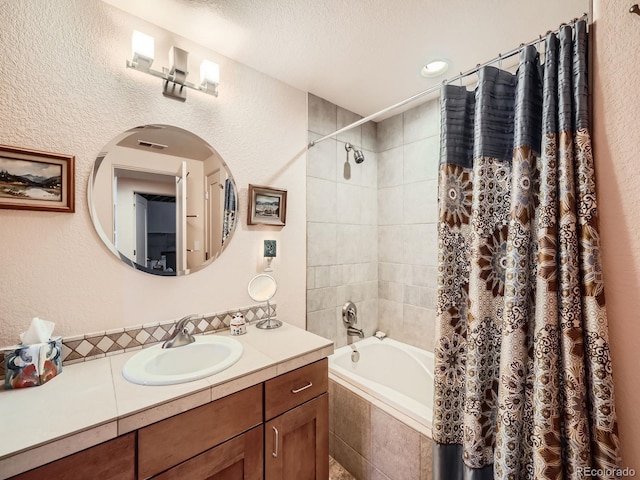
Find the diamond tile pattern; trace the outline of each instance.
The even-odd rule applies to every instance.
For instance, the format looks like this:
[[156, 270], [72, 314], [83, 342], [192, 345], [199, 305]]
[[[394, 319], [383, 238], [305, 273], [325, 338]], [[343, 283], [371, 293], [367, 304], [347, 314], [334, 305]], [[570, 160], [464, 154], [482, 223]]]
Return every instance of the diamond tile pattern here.
[[[62, 350], [63, 364], [70, 364], [92, 359], [103, 357], [107, 354], [120, 353], [135, 347], [144, 346], [164, 341], [170, 338], [175, 327], [176, 321], [157, 324], [138, 325], [129, 327], [123, 330], [114, 330], [87, 335], [62, 338], [63, 346]], [[210, 333], [222, 330], [228, 329], [233, 314], [240, 312], [244, 314], [246, 319], [249, 323], [258, 321], [266, 317], [266, 304], [261, 304], [229, 311], [203, 315], [193, 320], [188, 326], [192, 334]], [[6, 369], [5, 362], [5, 353], [0, 350], [0, 386], [4, 383]], [[271, 304], [272, 317], [276, 317], [276, 304]]]

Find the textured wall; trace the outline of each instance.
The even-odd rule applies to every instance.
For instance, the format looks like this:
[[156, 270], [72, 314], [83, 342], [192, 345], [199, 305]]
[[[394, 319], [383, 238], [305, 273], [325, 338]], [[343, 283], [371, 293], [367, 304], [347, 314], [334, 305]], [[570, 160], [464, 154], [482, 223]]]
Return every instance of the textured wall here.
[[624, 465], [640, 471], [640, 416], [637, 409], [640, 404], [640, 384], [638, 380], [640, 325], [640, 209], [640, 170], [638, 166], [640, 128], [640, 16], [628, 14], [629, 3], [594, 0], [594, 15], [593, 36], [594, 40], [593, 85], [594, 105], [593, 128], [593, 141], [598, 187], [601, 238], [617, 408]]
[[[362, 328], [368, 337], [374, 333], [378, 318], [377, 307], [377, 163], [375, 151], [376, 137], [375, 124], [370, 122], [317, 144], [309, 151], [307, 174], [307, 326], [308, 330], [333, 340], [337, 347], [347, 344], [346, 331], [342, 321], [341, 308], [346, 301], [353, 301], [358, 309], [358, 328]], [[311, 94], [309, 98], [309, 139], [313, 140], [360, 119], [355, 114]], [[363, 150], [365, 161], [355, 165], [353, 153], [349, 153], [349, 175], [345, 176], [346, 141]]]
[[[306, 94], [100, 2], [79, 0], [25, 0], [0, 2], [0, 79], [0, 143], [76, 155], [76, 214], [66, 214], [11, 210], [0, 210], [0, 345], [13, 343], [35, 315], [57, 322], [56, 332], [66, 336], [137, 324], [170, 320], [186, 314], [221, 311], [254, 303], [246, 294], [246, 284], [262, 267], [262, 240], [270, 237], [279, 240], [274, 275], [280, 284], [276, 298], [281, 319], [304, 327], [305, 317], [305, 146], [307, 142]], [[188, 129], [209, 142], [223, 157], [233, 173], [240, 192], [240, 224], [229, 247], [214, 264], [187, 277], [165, 279], [130, 270], [114, 258], [95, 233], [87, 208], [86, 187], [93, 159], [110, 140], [124, 130], [146, 123], [165, 123]], [[160, 80], [125, 68], [125, 60], [130, 57], [130, 37], [134, 28], [156, 36], [157, 67], [167, 66], [171, 43], [191, 51], [190, 70], [196, 82], [202, 57], [219, 62], [221, 69], [220, 95], [217, 99], [190, 90], [185, 104], [162, 97]], [[247, 183], [271, 185], [288, 189], [287, 225], [282, 229], [246, 226]]]

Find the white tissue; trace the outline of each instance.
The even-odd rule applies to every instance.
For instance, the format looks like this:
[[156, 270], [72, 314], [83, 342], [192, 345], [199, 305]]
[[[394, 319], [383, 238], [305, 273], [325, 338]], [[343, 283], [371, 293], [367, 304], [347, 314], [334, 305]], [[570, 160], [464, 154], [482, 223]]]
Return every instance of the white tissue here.
[[34, 317], [27, 331], [20, 334], [20, 338], [22, 345], [30, 345], [49, 341], [55, 327], [55, 323]]

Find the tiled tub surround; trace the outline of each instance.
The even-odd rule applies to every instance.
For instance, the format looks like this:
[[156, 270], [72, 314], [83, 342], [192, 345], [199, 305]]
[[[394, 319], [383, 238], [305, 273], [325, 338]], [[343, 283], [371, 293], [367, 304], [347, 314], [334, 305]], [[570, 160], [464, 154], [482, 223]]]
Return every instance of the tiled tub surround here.
[[[347, 343], [346, 331], [342, 323], [341, 306], [350, 299], [357, 305], [359, 315], [358, 328], [362, 328], [368, 337], [376, 331], [378, 312], [377, 299], [378, 295], [377, 190], [376, 123], [370, 122], [319, 143], [308, 151], [307, 160], [307, 329], [334, 341], [337, 348]], [[309, 141], [330, 133], [361, 118], [357, 115], [309, 93]], [[355, 164], [352, 152], [349, 156], [350, 177], [345, 176], [346, 146], [347, 142], [362, 150], [365, 157], [364, 163]]]
[[368, 338], [358, 344], [359, 360], [356, 365], [351, 362], [351, 349], [347, 347], [337, 349], [329, 359], [330, 383], [330, 454], [353, 475], [359, 479], [422, 480], [431, 478], [431, 426], [433, 385], [433, 359], [432, 354], [389, 339], [381, 341], [374, 338]]
[[[67, 337], [62, 338], [63, 347], [62, 356], [63, 365], [68, 365], [122, 353], [143, 348], [170, 339], [178, 319], [169, 321], [134, 326], [106, 331]], [[249, 323], [266, 318], [266, 304], [258, 304], [229, 311], [199, 315], [195, 316], [193, 320], [186, 325], [192, 334], [212, 333], [227, 330], [233, 314], [242, 312]], [[4, 382], [5, 372], [4, 351], [0, 350], [0, 390]], [[274, 302], [271, 306], [272, 315], [275, 316], [277, 306]]]
[[421, 424], [330, 373], [329, 378], [329, 454], [358, 480], [432, 480], [432, 466], [431, 431]]
[[[380, 329], [400, 341], [431, 351], [435, 340], [435, 295], [437, 284], [437, 170], [439, 155], [439, 100], [432, 100], [377, 123], [369, 122], [320, 143], [308, 150], [307, 163], [307, 330], [332, 339], [339, 348], [347, 343], [347, 336], [341, 320], [341, 307], [346, 300], [355, 301], [359, 312], [359, 326], [367, 336]], [[309, 140], [313, 140], [358, 120], [359, 116], [325, 100], [310, 94], [308, 98], [309, 108]], [[345, 141], [363, 149], [365, 161], [357, 166], [350, 155], [351, 178], [344, 177]]]
[[[178, 385], [155, 387], [136, 385], [125, 380], [121, 373], [123, 365], [136, 352], [129, 352], [67, 366], [61, 375], [41, 387], [0, 391], [0, 406], [3, 412], [14, 412], [0, 416], [0, 429], [4, 434], [0, 439], [0, 480], [109, 440], [118, 436], [257, 384], [330, 355], [334, 349], [330, 341], [285, 323], [281, 328], [270, 331], [256, 329], [254, 325], [249, 326], [245, 335], [235, 337], [243, 344], [244, 352], [239, 361], [227, 370], [203, 379]], [[217, 335], [228, 335], [227, 331]]]
[[379, 122], [377, 127], [378, 171], [378, 328], [386, 332], [393, 338], [432, 352], [435, 340], [435, 303], [437, 283], [437, 183], [439, 152], [439, 101], [435, 99]]

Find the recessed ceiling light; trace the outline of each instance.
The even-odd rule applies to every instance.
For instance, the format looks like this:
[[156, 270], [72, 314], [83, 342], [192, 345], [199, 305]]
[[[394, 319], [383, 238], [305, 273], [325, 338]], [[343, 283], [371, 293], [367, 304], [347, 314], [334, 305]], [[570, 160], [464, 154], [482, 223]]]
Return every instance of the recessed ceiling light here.
[[439, 76], [443, 74], [448, 70], [449, 64], [446, 60], [442, 59], [438, 59], [430, 62], [425, 65], [421, 70], [421, 75], [427, 78], [431, 78]]

